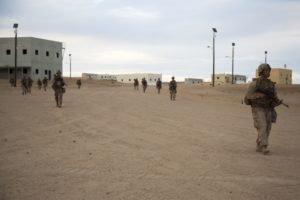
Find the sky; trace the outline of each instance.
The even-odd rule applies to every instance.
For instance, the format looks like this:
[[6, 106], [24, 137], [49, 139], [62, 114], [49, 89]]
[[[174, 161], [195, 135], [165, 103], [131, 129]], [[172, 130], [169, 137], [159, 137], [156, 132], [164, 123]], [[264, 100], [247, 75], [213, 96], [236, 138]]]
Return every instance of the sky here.
[[265, 62], [265, 51], [267, 51], [267, 62], [273, 67], [282, 67], [286, 65], [288, 69], [293, 70], [293, 83], [300, 84], [300, 0], [0, 0], [0, 37], [14, 37], [13, 23], [19, 23], [18, 37], [34, 37], [63, 42], [65, 48], [63, 62], [63, 72], [65, 76], [69, 76], [69, 55], [71, 53], [72, 75], [79, 76], [83, 73], [113, 74], [128, 73], [161, 73], [164, 81], [168, 81], [172, 75], [179, 81], [185, 78], [200, 78], [210, 82], [213, 66], [213, 54], [212, 48], [207, 48], [213, 46], [213, 28], [217, 29], [215, 41], [215, 73], [231, 73], [232, 67], [232, 42], [236, 44], [234, 48], [234, 73], [247, 76], [249, 80], [255, 77], [255, 71], [258, 65]]

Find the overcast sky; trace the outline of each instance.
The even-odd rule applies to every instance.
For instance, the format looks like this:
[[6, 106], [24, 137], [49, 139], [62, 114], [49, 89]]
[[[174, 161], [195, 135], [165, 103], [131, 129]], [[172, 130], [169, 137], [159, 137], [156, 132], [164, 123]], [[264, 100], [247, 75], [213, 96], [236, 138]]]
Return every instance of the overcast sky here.
[[218, 31], [216, 38], [216, 73], [231, 73], [231, 66], [232, 42], [236, 42], [235, 51], [235, 74], [246, 75], [249, 79], [255, 76], [255, 70], [259, 64], [264, 62], [265, 56], [264, 52], [268, 50], [267, 61], [273, 67], [283, 67], [285, 63], [288, 68], [293, 70], [293, 83], [300, 83], [300, 0], [0, 0], [0, 37], [14, 37], [12, 23], [19, 23], [18, 36], [23, 37], [28, 36], [64, 42], [66, 49], [64, 54], [63, 67], [64, 75], [69, 75], [69, 53], [72, 53], [72, 74], [79, 76], [82, 72], [95, 73], [140, 73], [144, 72], [155, 73], [162, 73], [165, 81], [173, 74], [179, 81], [186, 77], [209, 80], [212, 72], [212, 49], [206, 46], [212, 46], [213, 35], [212, 30], [214, 26]]

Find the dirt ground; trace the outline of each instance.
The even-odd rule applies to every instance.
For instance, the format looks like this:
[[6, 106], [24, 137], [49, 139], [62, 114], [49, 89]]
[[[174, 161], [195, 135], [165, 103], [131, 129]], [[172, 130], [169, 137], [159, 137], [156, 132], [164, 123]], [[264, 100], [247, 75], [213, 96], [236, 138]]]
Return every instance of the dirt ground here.
[[270, 140], [270, 155], [265, 155], [255, 152], [256, 131], [253, 126], [251, 109], [241, 102], [248, 85], [225, 86], [212, 88], [208, 86], [189, 86], [179, 85], [177, 100], [170, 102], [167, 87], [163, 85], [162, 94], [157, 94], [154, 87], [149, 87], [145, 93], [134, 91], [133, 86], [126, 86], [114, 83], [97, 81], [83, 81], [82, 89], [78, 90], [73, 79], [68, 85], [62, 108], [56, 108], [53, 91], [48, 87], [47, 91], [40, 91], [35, 87], [30, 95], [22, 96], [20, 87], [14, 88], [10, 87], [7, 81], [0, 81], [0, 200], [157, 200], [208, 200], [212, 199], [287, 200], [295, 200], [300, 198], [300, 86], [282, 87], [278, 89], [279, 97], [284, 99], [290, 105], [290, 109], [283, 106], [277, 107], [278, 117], [277, 123], [273, 124]]

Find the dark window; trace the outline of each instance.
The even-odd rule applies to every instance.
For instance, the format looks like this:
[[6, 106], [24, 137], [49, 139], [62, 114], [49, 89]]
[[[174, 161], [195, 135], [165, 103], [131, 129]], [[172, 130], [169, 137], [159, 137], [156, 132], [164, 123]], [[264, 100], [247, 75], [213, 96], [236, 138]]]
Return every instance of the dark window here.
[[219, 77], [216, 78], [219, 79]]
[[46, 71], [45, 69], [45, 75], [49, 74], [48, 73], [47, 69]]
[[194, 84], [194, 81], [192, 81], [192, 84]]
[[39, 74], [39, 69], [36, 69], [35, 72], [37, 74]]
[[23, 70], [24, 75], [25, 74], [27, 74], [27, 69], [25, 67]]
[[13, 69], [10, 69], [9, 72], [11, 75], [13, 73]]
[[11, 50], [9, 49], [6, 50], [6, 55], [11, 55]]
[[27, 49], [23, 49], [23, 55], [26, 55], [27, 53]]
[[35, 50], [35, 55], [38, 55], [39, 53], [39, 51], [37, 50]]
[[56, 53], [56, 57], [59, 58], [59, 53]]
[[46, 51], [46, 56], [49, 56], [49, 51]]
[[123, 82], [123, 79], [120, 80]]
[[151, 77], [150, 80], [151, 81], [152, 81]]
[[128, 80], [131, 81], [131, 79]]

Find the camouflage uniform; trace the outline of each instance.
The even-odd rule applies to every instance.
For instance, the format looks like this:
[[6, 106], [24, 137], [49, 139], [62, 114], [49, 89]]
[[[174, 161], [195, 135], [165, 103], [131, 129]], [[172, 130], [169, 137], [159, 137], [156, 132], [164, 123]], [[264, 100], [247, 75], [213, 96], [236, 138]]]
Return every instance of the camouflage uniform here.
[[48, 79], [45, 77], [42, 82], [43, 84], [44, 91], [46, 91], [48, 83]]
[[[253, 81], [249, 86], [248, 90], [244, 99], [244, 101], [247, 105], [251, 105], [252, 110], [252, 114], [254, 122], [254, 126], [257, 130], [258, 135], [256, 141], [257, 146], [256, 150], [265, 154], [269, 153], [268, 146], [268, 141], [272, 125], [272, 121], [275, 124], [277, 115], [274, 107], [275, 107], [281, 104], [281, 101], [278, 99], [275, 86], [275, 83], [268, 79], [271, 68], [268, 64], [261, 64], [258, 69], [259, 75], [260, 77]], [[268, 76], [263, 74], [268, 73]]]
[[63, 98], [63, 93], [65, 93], [65, 89], [64, 86], [66, 85], [61, 75], [61, 73], [59, 70], [55, 75], [54, 81], [53, 82], [52, 87], [55, 92], [55, 99], [57, 107], [61, 107], [62, 106]]
[[172, 79], [169, 83], [170, 98], [170, 100], [171, 100], [175, 101], [177, 90], [177, 83], [174, 79], [174, 77], [172, 77]]
[[22, 94], [25, 95], [28, 93], [29, 81], [29, 79], [28, 78], [24, 76], [21, 81], [22, 90]]
[[139, 82], [137, 78], [135, 79], [134, 80], [134, 89], [137, 90], [139, 89]]
[[147, 86], [147, 82], [145, 78], [142, 79], [143, 92], [145, 93]]
[[78, 84], [78, 89], [80, 89], [81, 85], [82, 84], [80, 79], [79, 78], [76, 82], [77, 86]]
[[157, 89], [159, 95], [160, 93], [160, 91], [162, 87], [162, 83], [159, 77], [156, 83], [156, 87]]
[[28, 78], [28, 92], [31, 93], [32, 83], [33, 85], [33, 80], [29, 77]]

